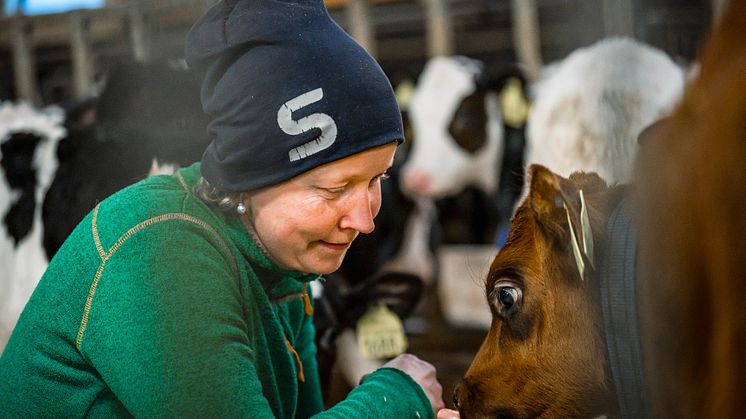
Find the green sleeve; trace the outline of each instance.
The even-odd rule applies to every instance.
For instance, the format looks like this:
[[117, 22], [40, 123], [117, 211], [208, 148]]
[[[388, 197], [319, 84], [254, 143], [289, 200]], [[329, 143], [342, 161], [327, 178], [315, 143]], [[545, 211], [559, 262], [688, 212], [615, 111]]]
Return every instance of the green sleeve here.
[[389, 368], [382, 368], [370, 374], [365, 380], [363, 384], [351, 391], [347, 398], [326, 411], [314, 417], [317, 418], [410, 418], [419, 419], [434, 418], [434, 412], [426, 395], [419, 385], [408, 375], [401, 370]]
[[90, 305], [85, 329], [79, 335], [81, 352], [96, 369], [115, 395], [130, 413], [137, 417], [237, 417], [241, 416], [272, 417], [271, 409], [262, 394], [242, 308], [240, 286], [230, 255], [217, 237], [204, 228], [182, 220], [171, 220], [152, 225], [131, 235], [104, 263], [89, 295]]
[[[352, 391], [347, 398], [326, 411], [316, 414], [315, 418], [418, 418], [433, 418], [434, 414], [429, 401], [420, 386], [404, 372], [395, 369], [383, 368], [369, 375], [363, 384]], [[316, 347], [314, 343], [315, 330], [311, 316], [306, 316], [296, 343], [304, 367], [305, 382], [300, 385], [299, 392], [297, 418], [306, 418], [323, 409], [323, 400], [320, 388], [316, 357]]]

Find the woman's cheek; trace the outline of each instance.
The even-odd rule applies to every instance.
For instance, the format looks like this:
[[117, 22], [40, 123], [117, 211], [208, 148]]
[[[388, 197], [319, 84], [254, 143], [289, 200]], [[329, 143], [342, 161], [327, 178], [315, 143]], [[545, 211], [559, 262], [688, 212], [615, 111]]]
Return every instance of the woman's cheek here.
[[372, 191], [372, 195], [370, 199], [371, 205], [371, 213], [374, 219], [380, 211], [382, 204], [382, 200], [380, 186], [379, 186]]

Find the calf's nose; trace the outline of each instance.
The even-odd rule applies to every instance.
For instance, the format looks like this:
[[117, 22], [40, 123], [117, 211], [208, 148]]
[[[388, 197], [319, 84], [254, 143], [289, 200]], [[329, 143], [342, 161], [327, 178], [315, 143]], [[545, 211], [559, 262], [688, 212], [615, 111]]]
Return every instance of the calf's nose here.
[[454, 406], [456, 409], [460, 409], [461, 405], [459, 404], [461, 403], [460, 396], [462, 385], [460, 382], [455, 388], [453, 394], [452, 398]]

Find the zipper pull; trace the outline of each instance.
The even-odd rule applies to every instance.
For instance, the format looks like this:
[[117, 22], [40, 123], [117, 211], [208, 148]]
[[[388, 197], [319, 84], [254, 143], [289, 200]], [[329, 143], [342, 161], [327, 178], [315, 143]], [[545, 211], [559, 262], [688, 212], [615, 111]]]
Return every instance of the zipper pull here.
[[305, 314], [310, 317], [313, 313], [313, 307], [312, 307], [309, 295], [307, 292], [307, 289], [308, 283], [304, 283], [303, 288], [303, 294], [304, 308]]

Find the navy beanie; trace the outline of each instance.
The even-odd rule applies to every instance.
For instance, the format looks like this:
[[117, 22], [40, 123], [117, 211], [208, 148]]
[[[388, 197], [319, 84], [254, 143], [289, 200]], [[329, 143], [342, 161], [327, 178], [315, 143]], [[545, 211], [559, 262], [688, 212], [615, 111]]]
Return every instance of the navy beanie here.
[[218, 3], [196, 22], [187, 35], [185, 51], [187, 63], [202, 76], [201, 100], [204, 110], [212, 117], [207, 132], [211, 141], [202, 158], [201, 175], [215, 187], [232, 192], [250, 191], [282, 182], [313, 168], [383, 144], [404, 141], [401, 117], [390, 82], [376, 61], [332, 20], [321, 0], [232, 0]]

